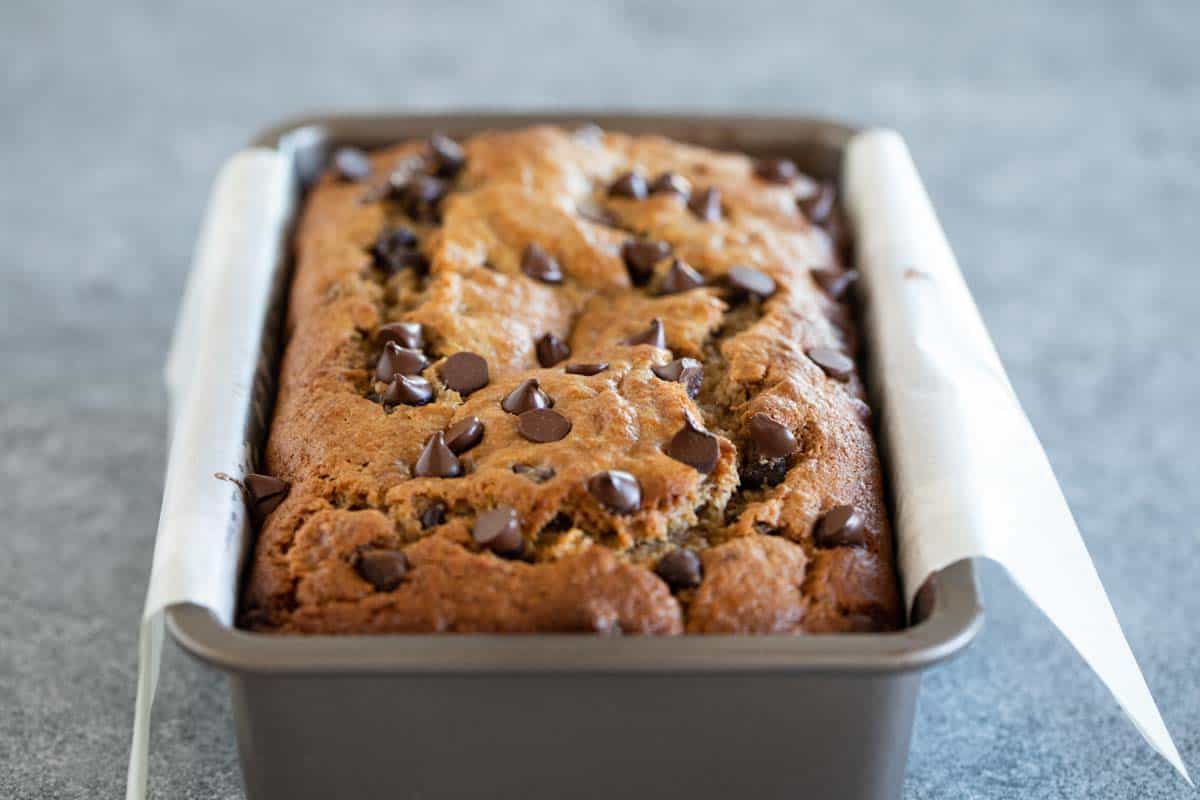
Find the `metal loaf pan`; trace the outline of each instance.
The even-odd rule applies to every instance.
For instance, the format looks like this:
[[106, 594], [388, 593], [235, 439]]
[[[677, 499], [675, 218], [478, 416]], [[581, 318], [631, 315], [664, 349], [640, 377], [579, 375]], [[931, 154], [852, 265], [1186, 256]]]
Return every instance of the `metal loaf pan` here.
[[[965, 561], [940, 574], [931, 611], [921, 623], [897, 633], [793, 636], [603, 637], [571, 634], [521, 635], [287, 636], [255, 634], [225, 627], [199, 607], [178, 606], [168, 610], [168, 626], [183, 649], [228, 674], [244, 780], [249, 800], [506, 797], [523, 798], [659, 798], [798, 797], [869, 800], [900, 797], [921, 671], [963, 650], [979, 629], [983, 614], [972, 567]], [[575, 125], [590, 121], [612, 130], [656, 133], [706, 146], [791, 157], [810, 175], [835, 179], [852, 127], [799, 117], [617, 115], [567, 112], [542, 114], [470, 114], [331, 116], [304, 118], [270, 128], [252, 143], [289, 154], [305, 186], [333, 146], [351, 144], [368, 147], [442, 131], [452, 135], [541, 123]]]

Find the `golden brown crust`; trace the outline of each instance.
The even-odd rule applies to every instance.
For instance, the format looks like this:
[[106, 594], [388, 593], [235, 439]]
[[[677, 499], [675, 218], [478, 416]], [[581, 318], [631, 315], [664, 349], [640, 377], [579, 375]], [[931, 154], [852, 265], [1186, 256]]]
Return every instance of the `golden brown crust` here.
[[[439, 222], [415, 221], [382, 194], [389, 176], [428, 169], [427, 144], [408, 143], [372, 154], [373, 175], [362, 183], [324, 175], [309, 197], [295, 240], [296, 261], [276, 410], [266, 452], [265, 470], [292, 483], [291, 493], [263, 524], [243, 596], [242, 624], [260, 630], [327, 633], [416, 631], [785, 632], [891, 629], [899, 624], [899, 601], [879, 466], [857, 379], [834, 381], [805, 354], [814, 347], [850, 348], [837, 321], [845, 313], [820, 290], [808, 271], [839, 264], [829, 236], [800, 213], [795, 197], [814, 186], [803, 175], [785, 186], [755, 177], [751, 160], [655, 138], [607, 133], [595, 140], [550, 127], [480, 134], [463, 142], [467, 162], [440, 206]], [[422, 323], [435, 401], [424, 406], [382, 406], [374, 376], [378, 326], [398, 320]], [[639, 236], [663, 241], [706, 278], [706, 286], [670, 296], [655, 292], [669, 259], [658, 264], [648, 286], [633, 286], [620, 246]], [[695, 189], [719, 187], [723, 218], [705, 222], [673, 193], [638, 199], [608, 195], [613, 179], [635, 167], [651, 178], [669, 169], [687, 178]], [[565, 439], [540, 445], [523, 438], [499, 401], [532, 376], [573, 426]], [[758, 412], [787, 427], [800, 443], [778, 485], [743, 487], [750, 450], [749, 420]], [[485, 437], [462, 458], [468, 473], [458, 478], [414, 477], [413, 467], [427, 438], [470, 415], [484, 421]], [[524, 560], [505, 559], [475, 544], [469, 531], [478, 513], [502, 504], [516, 508], [527, 545]], [[415, 232], [429, 267], [388, 274], [374, 266], [370, 249], [386, 225], [401, 222]], [[666, 454], [667, 444], [688, 418], [718, 436], [718, 463], [708, 475]], [[587, 491], [588, 477], [614, 468], [636, 475], [642, 497], [639, 511], [614, 515]], [[491, 383], [465, 398], [442, 384], [439, 368], [445, 357], [460, 351], [479, 353], [488, 361]], [[839, 505], [853, 505], [867, 532], [863, 544], [818, 547], [811, 533], [822, 514]], [[353, 566], [363, 548], [404, 549], [409, 569], [394, 589], [377, 590]], [[698, 552], [705, 573], [699, 587], [671, 589], [652, 569], [660, 557], [683, 546]], [[588, 377], [538, 365], [534, 342], [549, 332], [570, 344], [570, 362], [608, 362], [608, 370]], [[737, 300], [722, 281], [735, 265], [749, 265], [773, 277], [778, 288], [765, 302]], [[704, 363], [704, 385], [696, 398], [650, 369], [684, 355]], [[555, 257], [566, 278], [559, 286], [523, 274], [521, 254], [534, 242]], [[669, 351], [623, 342], [661, 318]], [[437, 502], [447, 506], [445, 522], [425, 530], [420, 515]]]

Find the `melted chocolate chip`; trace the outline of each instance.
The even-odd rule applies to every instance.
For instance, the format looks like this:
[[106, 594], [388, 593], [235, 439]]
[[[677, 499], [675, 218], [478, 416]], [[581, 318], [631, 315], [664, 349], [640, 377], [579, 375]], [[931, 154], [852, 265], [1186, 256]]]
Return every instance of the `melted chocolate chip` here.
[[445, 441], [450, 450], [456, 454], [461, 454], [473, 448], [481, 442], [485, 433], [485, 426], [479, 418], [474, 416], [469, 416], [451, 425], [445, 432]]
[[395, 273], [405, 269], [412, 269], [423, 272], [428, 266], [426, 259], [416, 248], [417, 238], [412, 231], [402, 226], [384, 228], [370, 250], [376, 267], [388, 273]]
[[665, 172], [660, 175], [649, 185], [650, 194], [672, 193], [684, 198], [689, 196], [691, 189], [689, 182], [679, 174], [672, 172]]
[[726, 274], [726, 280], [735, 297], [744, 297], [749, 296], [764, 300], [774, 294], [777, 288], [776, 283], [769, 275], [759, 270], [745, 266], [732, 266]]
[[617, 514], [628, 514], [637, 511], [641, 505], [641, 487], [636, 477], [628, 472], [617, 470], [608, 470], [594, 475], [587, 479], [586, 486], [589, 493], [605, 508]]
[[363, 180], [371, 175], [371, 163], [366, 153], [356, 148], [344, 147], [337, 150], [334, 155], [333, 162], [334, 168], [338, 176], [342, 181], [355, 182]]
[[665, 295], [685, 292], [704, 285], [705, 280], [702, 275], [681, 259], [675, 258], [659, 286], [659, 293]]
[[434, 173], [441, 177], [448, 178], [455, 176], [465, 164], [465, 155], [461, 146], [452, 139], [444, 135], [436, 133], [430, 137], [428, 142], [432, 157]]
[[832, 184], [823, 182], [810, 193], [797, 198], [797, 206], [813, 224], [822, 225], [830, 221], [835, 207], [836, 193]]
[[536, 353], [539, 364], [546, 369], [561, 362], [569, 357], [571, 353], [570, 347], [560, 338], [552, 333], [546, 333], [536, 342]]
[[632, 346], [647, 344], [663, 349], [667, 349], [665, 331], [662, 321], [658, 318], [654, 318], [646, 329], [628, 338], [624, 343], [627, 345]]
[[715, 435], [699, 428], [688, 418], [683, 428], [678, 431], [667, 445], [666, 451], [669, 456], [696, 469], [703, 474], [709, 474], [718, 463], [720, 452], [719, 441]]
[[827, 347], [814, 347], [807, 351], [808, 357], [830, 377], [836, 380], [844, 382], [848, 381], [853, 374], [855, 366], [853, 360], [838, 350]]
[[842, 299], [859, 278], [859, 273], [854, 270], [840, 271], [842, 270], [820, 268], [811, 270], [812, 277], [830, 298], [836, 301]]
[[509, 557], [518, 557], [524, 552], [524, 543], [519, 516], [513, 507], [505, 505], [481, 513], [477, 518], [472, 530], [473, 539], [482, 546], [486, 547], [498, 555]]
[[621, 255], [631, 279], [632, 283], [636, 286], [644, 286], [650, 281], [656, 264], [671, 254], [671, 245], [666, 241], [643, 240], [635, 240], [626, 241], [621, 248]]
[[609, 192], [611, 196], [625, 197], [640, 200], [647, 196], [648, 191], [645, 179], [641, 174], [635, 171], [630, 171], [617, 178], [609, 188]]
[[656, 365], [651, 368], [653, 373], [659, 378], [665, 381], [682, 383], [689, 397], [694, 399], [699, 393], [703, 379], [703, 365], [695, 359], [685, 357], [676, 359], [664, 365]]
[[523, 463], [518, 463], [511, 466], [511, 470], [516, 474], [521, 475], [538, 484], [544, 483], [556, 476], [556, 472], [553, 468], [542, 466], [536, 466]]
[[355, 571], [378, 591], [392, 591], [400, 584], [408, 569], [407, 558], [401, 550], [377, 548], [368, 548], [359, 552], [354, 565]]
[[517, 428], [519, 433], [528, 440], [537, 443], [547, 443], [561, 440], [568, 435], [572, 427], [572, 423], [560, 413], [548, 408], [535, 408], [519, 414]]
[[280, 505], [287, 495], [290, 489], [290, 484], [278, 478], [264, 474], [250, 473], [245, 476], [242, 483], [249, 498], [249, 504], [253, 515], [260, 520]]
[[720, 190], [715, 187], [709, 187], [701, 191], [693, 194], [688, 202], [688, 208], [697, 218], [705, 222], [714, 222], [720, 220], [722, 215]]
[[596, 362], [594, 363], [574, 363], [567, 365], [564, 369], [565, 373], [586, 376], [592, 376], [605, 371], [609, 368], [608, 362]]
[[798, 175], [797, 165], [790, 159], [763, 159], [756, 162], [754, 172], [759, 178], [772, 183], [787, 184], [794, 180]]
[[425, 405], [433, 400], [434, 392], [430, 383], [422, 377], [402, 374], [396, 374], [381, 398], [384, 406], [394, 406], [400, 404], [415, 406]]
[[384, 348], [377, 363], [376, 378], [384, 382], [389, 382], [397, 375], [417, 375], [427, 367], [429, 362], [425, 355], [421, 351], [402, 347], [395, 342], [389, 341], [384, 344]]
[[748, 426], [751, 439], [754, 445], [755, 453], [762, 458], [785, 458], [797, 450], [798, 442], [788, 427], [776, 421], [764, 413], [756, 413], [751, 418]]
[[537, 379], [527, 379], [514, 388], [501, 402], [502, 409], [510, 414], [519, 415], [529, 410], [547, 408], [553, 406], [553, 400], [540, 387]]
[[743, 465], [740, 476], [742, 488], [752, 489], [777, 485], [785, 479], [788, 469], [788, 463], [786, 458], [762, 458], [751, 455]]
[[421, 323], [411, 322], [396, 322], [383, 325], [376, 332], [376, 338], [383, 343], [394, 342], [402, 348], [413, 350], [421, 350], [424, 346], [423, 329]]
[[556, 284], [561, 284], [563, 280], [563, 274], [558, 261], [539, 245], [531, 242], [526, 248], [521, 258], [521, 270], [530, 277], [545, 283]]
[[690, 549], [682, 548], [668, 553], [660, 558], [654, 568], [655, 573], [670, 586], [673, 591], [694, 588], [702, 582], [703, 574], [702, 564], [698, 555]]
[[426, 442], [414, 467], [414, 474], [419, 477], [458, 477], [463, 473], [462, 466], [459, 460], [451, 450], [446, 445], [443, 433], [439, 432], [434, 434]]
[[852, 505], [838, 505], [826, 512], [818, 521], [813, 532], [814, 543], [819, 547], [852, 546], [864, 546], [866, 542], [866, 531], [861, 517]]
[[465, 350], [452, 355], [441, 365], [440, 374], [443, 383], [450, 389], [456, 391], [464, 397], [488, 385], [490, 379], [486, 360], [477, 354]]
[[435, 501], [426, 508], [420, 515], [420, 522], [422, 529], [427, 530], [439, 526], [445, 522], [447, 507], [445, 503], [440, 501]]
[[437, 221], [439, 217], [439, 206], [449, 189], [447, 182], [436, 177], [425, 175], [416, 175], [404, 184], [393, 188], [393, 194], [397, 197], [406, 213], [413, 218], [424, 221]]

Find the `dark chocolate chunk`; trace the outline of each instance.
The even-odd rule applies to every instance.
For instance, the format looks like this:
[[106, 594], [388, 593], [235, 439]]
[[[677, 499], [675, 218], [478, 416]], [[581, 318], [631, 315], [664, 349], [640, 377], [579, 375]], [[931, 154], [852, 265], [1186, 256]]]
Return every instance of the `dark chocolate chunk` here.
[[826, 512], [818, 521], [813, 532], [814, 543], [819, 547], [852, 546], [864, 546], [867, 540], [863, 520], [854, 507], [850, 505], [838, 505]]
[[587, 479], [586, 486], [589, 493], [608, 510], [618, 514], [628, 514], [637, 511], [641, 505], [641, 487], [636, 477], [628, 472], [617, 470], [608, 470], [596, 474]]
[[665, 172], [660, 175], [649, 185], [650, 194], [671, 193], [684, 198], [689, 196], [691, 189], [690, 183], [679, 174], [672, 172]]
[[608, 362], [596, 362], [594, 363], [574, 363], [567, 365], [564, 369], [565, 373], [586, 376], [592, 376], [605, 371], [609, 368]]
[[425, 379], [419, 376], [396, 374], [382, 396], [382, 401], [385, 406], [392, 406], [400, 404], [415, 406], [425, 405], [433, 400], [434, 392], [430, 383]]
[[416, 175], [399, 187], [394, 188], [394, 192], [398, 197], [406, 213], [416, 219], [424, 221], [436, 221], [439, 217], [439, 206], [449, 189], [446, 182], [436, 177], [425, 175]]
[[798, 442], [789, 428], [763, 413], [756, 413], [751, 418], [748, 426], [750, 435], [757, 455], [763, 458], [783, 458], [791, 455], [798, 447]]
[[756, 162], [754, 172], [761, 179], [773, 183], [788, 184], [798, 176], [798, 170], [796, 165], [792, 160], [779, 158], [780, 159], [762, 159]]
[[703, 576], [703, 570], [700, 558], [692, 549], [682, 548], [668, 553], [659, 559], [654, 568], [655, 573], [670, 586], [672, 590], [678, 590], [694, 588], [701, 583]]
[[546, 333], [536, 342], [536, 353], [539, 364], [543, 367], [548, 368], [563, 361], [570, 356], [571, 352], [570, 348], [563, 340], [553, 333]]
[[354, 566], [355, 571], [378, 591], [392, 591], [400, 584], [408, 569], [408, 563], [405, 554], [399, 550], [379, 548], [368, 548], [359, 551]]
[[402, 348], [414, 350], [421, 350], [424, 346], [423, 329], [421, 323], [411, 322], [396, 322], [383, 325], [376, 332], [377, 339], [382, 342], [394, 342]]
[[653, 373], [659, 378], [665, 381], [682, 383], [689, 397], [694, 399], [699, 393], [703, 379], [703, 365], [695, 359], [684, 357], [672, 361], [664, 365], [656, 365], [652, 367]]
[[811, 270], [812, 277], [830, 298], [834, 300], [841, 300], [858, 280], [860, 274], [855, 270], [843, 270], [821, 268]]
[[797, 206], [813, 224], [822, 225], [830, 221], [835, 207], [836, 193], [832, 183], [822, 183], [810, 193], [797, 198]]
[[395, 342], [389, 341], [384, 344], [383, 350], [377, 364], [376, 379], [385, 382], [390, 382], [397, 374], [408, 375], [416, 375], [423, 371], [429, 364], [427, 357], [419, 350], [402, 347]]
[[653, 318], [646, 329], [625, 340], [625, 344], [631, 346], [646, 344], [652, 345], [661, 349], [667, 349], [665, 333], [665, 329], [660, 318]]
[[760, 270], [745, 266], [732, 266], [726, 274], [726, 280], [732, 292], [738, 297], [751, 296], [763, 300], [768, 298], [775, 293], [777, 287], [773, 278]]
[[515, 474], [522, 475], [535, 483], [542, 484], [556, 476], [556, 471], [552, 468], [544, 466], [538, 466], [521, 463], [511, 465], [511, 469]]
[[280, 505], [287, 495], [290, 489], [290, 484], [278, 478], [262, 474], [250, 473], [243, 478], [243, 485], [248, 497], [252, 515], [259, 519], [264, 517]]
[[721, 198], [719, 189], [715, 187], [709, 187], [701, 191], [692, 194], [688, 202], [688, 208], [697, 218], [705, 222], [712, 222], [720, 220], [722, 216]]
[[630, 171], [617, 178], [610, 187], [609, 192], [612, 196], [626, 197], [641, 200], [647, 196], [648, 190], [644, 177], [638, 171]]
[[657, 263], [671, 254], [671, 245], [666, 241], [643, 240], [634, 239], [624, 243], [621, 248], [621, 255], [633, 284], [637, 286], [643, 286], [649, 282], [653, 274], [654, 268]]
[[563, 274], [560, 266], [556, 259], [536, 243], [531, 243], [526, 247], [521, 260], [521, 270], [530, 277], [543, 282], [553, 284], [560, 284], [563, 280]]
[[452, 355], [441, 365], [440, 374], [443, 383], [450, 389], [456, 391], [464, 397], [486, 386], [490, 381], [487, 362], [482, 356], [468, 351], [462, 351]]
[[665, 295], [685, 292], [704, 285], [705, 280], [702, 275], [681, 259], [675, 258], [667, 272], [664, 276], [659, 286], [659, 293]]
[[355, 182], [363, 180], [371, 175], [371, 163], [366, 153], [356, 148], [344, 147], [338, 149], [334, 155], [333, 162], [335, 170], [342, 181]]
[[447, 507], [445, 503], [440, 501], [435, 501], [424, 510], [420, 516], [420, 522], [423, 530], [427, 530], [439, 526], [445, 522]]
[[785, 479], [788, 469], [788, 460], [784, 458], [762, 458], [750, 453], [742, 467], [739, 477], [743, 488], [752, 489], [777, 485]]
[[461, 454], [473, 448], [481, 442], [485, 433], [485, 427], [482, 421], [476, 416], [468, 416], [451, 425], [445, 432], [445, 441], [450, 450], [456, 454]]
[[376, 267], [388, 273], [394, 273], [409, 268], [422, 272], [429, 266], [424, 256], [416, 250], [417, 238], [411, 230], [402, 226], [384, 228], [370, 250]]
[[561, 440], [569, 433], [572, 427], [572, 423], [560, 413], [548, 408], [535, 408], [524, 412], [518, 416], [517, 427], [519, 433], [528, 440], [537, 443], [547, 443]]
[[839, 381], [846, 382], [853, 375], [855, 367], [853, 360], [843, 353], [830, 347], [814, 347], [807, 351], [808, 357], [830, 377]]
[[414, 468], [414, 474], [419, 477], [458, 477], [463, 473], [462, 466], [459, 460], [451, 450], [446, 445], [443, 433], [439, 432], [432, 435], [425, 444]]
[[498, 555], [509, 557], [518, 557], [523, 553], [525, 544], [517, 511], [511, 506], [504, 505], [481, 513], [477, 518], [472, 530], [472, 535], [475, 541]]
[[718, 463], [720, 452], [719, 441], [715, 435], [699, 428], [688, 417], [683, 428], [678, 431], [667, 445], [666, 453], [671, 457], [694, 468], [704, 474], [710, 473]]
[[532, 378], [524, 381], [511, 391], [501, 402], [502, 409], [511, 414], [519, 415], [529, 410], [547, 408], [553, 406], [553, 400], [541, 389], [537, 380]]
[[451, 138], [435, 132], [430, 138], [428, 142], [432, 157], [434, 173], [441, 177], [450, 178], [454, 176], [461, 170], [465, 163], [465, 155], [461, 146]]

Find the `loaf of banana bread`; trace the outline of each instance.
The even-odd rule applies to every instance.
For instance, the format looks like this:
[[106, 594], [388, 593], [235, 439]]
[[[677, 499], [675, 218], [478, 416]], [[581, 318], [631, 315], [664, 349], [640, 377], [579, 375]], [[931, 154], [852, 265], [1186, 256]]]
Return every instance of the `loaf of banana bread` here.
[[295, 265], [277, 399], [263, 470], [244, 484], [261, 527], [244, 589], [240, 625], [254, 630], [302, 633], [482, 632], [777, 633], [890, 630], [901, 625], [899, 596], [880, 468], [855, 360], [856, 336], [847, 304], [856, 274], [845, 266], [845, 228], [830, 186], [812, 180], [784, 159], [755, 160], [650, 136], [540, 127], [482, 133], [458, 142], [441, 135], [372, 152], [340, 149], [308, 196], [294, 242]]

